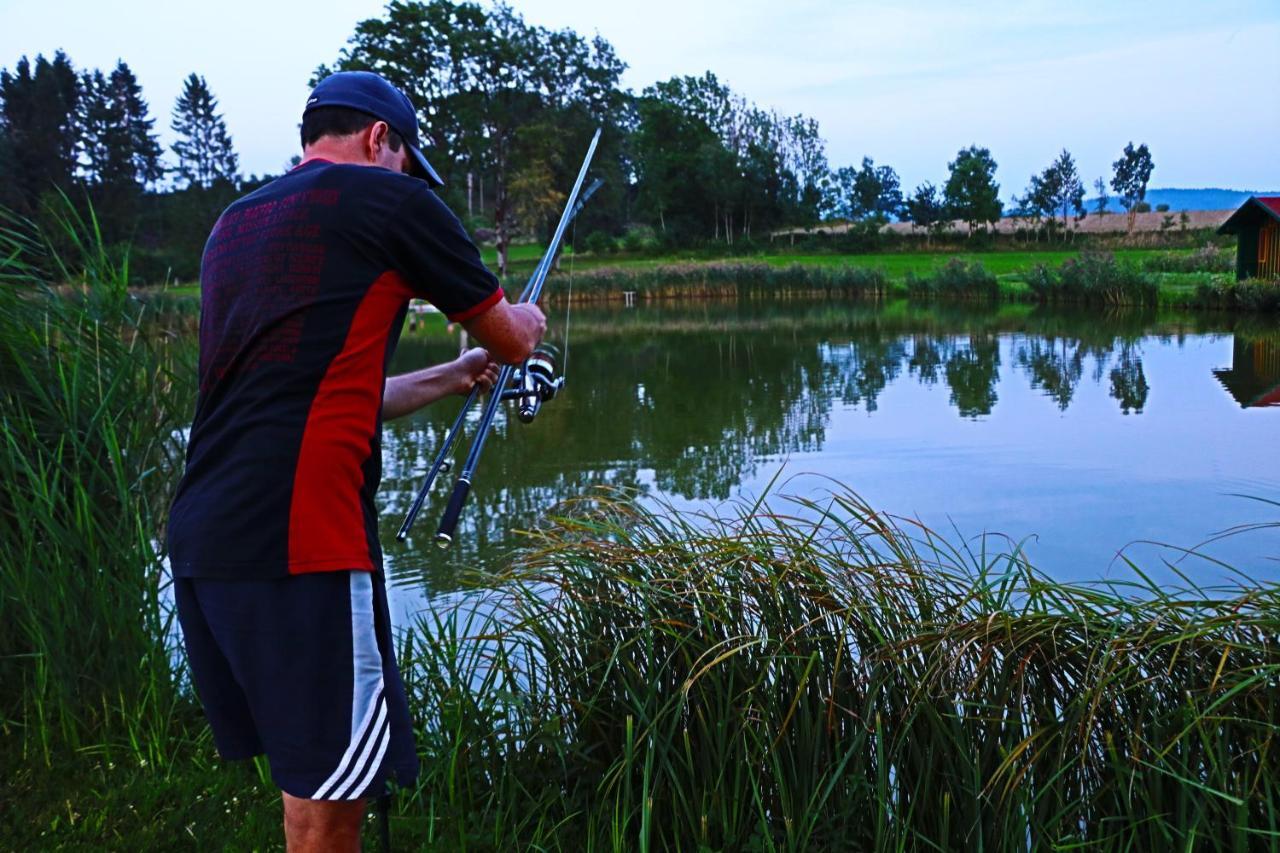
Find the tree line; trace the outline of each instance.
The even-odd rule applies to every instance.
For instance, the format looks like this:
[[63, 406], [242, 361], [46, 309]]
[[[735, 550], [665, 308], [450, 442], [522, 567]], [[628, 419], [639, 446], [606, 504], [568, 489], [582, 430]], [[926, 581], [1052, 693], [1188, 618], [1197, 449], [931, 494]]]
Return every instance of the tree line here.
[[[446, 0], [390, 3], [382, 16], [361, 21], [335, 60], [314, 70], [311, 84], [338, 70], [376, 70], [406, 91], [419, 108], [428, 156], [447, 181], [441, 192], [480, 237], [493, 237], [504, 273], [510, 244], [517, 236], [540, 237], [550, 230], [593, 128], [606, 128], [594, 169], [607, 183], [581, 217], [578, 232], [608, 242], [640, 227], [659, 243], [675, 246], [749, 243], [782, 228], [812, 228], [821, 222], [842, 218], [873, 229], [892, 219], [908, 221], [931, 236], [960, 220], [971, 234], [1006, 215], [995, 179], [997, 165], [989, 150], [975, 144], [959, 150], [941, 187], [927, 181], [906, 193], [895, 170], [866, 156], [859, 166], [830, 167], [817, 120], [760, 107], [734, 91], [711, 72], [657, 82], [636, 94], [619, 83], [626, 66], [606, 39], [532, 25], [511, 7]], [[190, 279], [213, 217], [236, 195], [268, 178], [244, 180], [216, 98], [202, 76], [191, 73], [171, 111], [172, 161], [165, 160], [141, 86], [123, 60], [110, 71], [76, 70], [63, 52], [0, 72], [0, 205], [32, 217], [56, 194], [91, 201], [112, 238], [131, 241], [145, 257]], [[1053, 234], [1085, 216], [1083, 184], [1073, 159], [1065, 149], [1008, 211]], [[1153, 165], [1146, 147], [1129, 145], [1115, 165], [1110, 185], [1132, 216], [1142, 201]]]

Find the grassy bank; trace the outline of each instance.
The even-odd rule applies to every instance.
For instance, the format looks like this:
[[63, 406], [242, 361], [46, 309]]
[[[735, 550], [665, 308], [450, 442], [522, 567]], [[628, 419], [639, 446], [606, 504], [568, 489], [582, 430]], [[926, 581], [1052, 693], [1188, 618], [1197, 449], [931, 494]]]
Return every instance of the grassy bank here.
[[[477, 578], [473, 594], [398, 631], [422, 765], [421, 783], [396, 799], [393, 832], [397, 849], [624, 849], [1162, 849], [1280, 850], [1280, 589], [1244, 580], [1232, 588], [1168, 590], [1143, 583], [1090, 587], [1054, 583], [1013, 553], [975, 552], [878, 513], [839, 489], [822, 501], [779, 499], [704, 517], [641, 510], [624, 495], [593, 495], [558, 509], [501, 574]], [[12, 849], [269, 847], [278, 843], [276, 800], [258, 766], [220, 764], [184, 678], [163, 590], [162, 531], [169, 493], [177, 476], [194, 366], [165, 330], [189, 317], [154, 317], [128, 295], [118, 264], [95, 253], [92, 223], [66, 222], [83, 247], [74, 265], [51, 258], [38, 236], [9, 231], [0, 269], [0, 372], [5, 432], [0, 517], [0, 835]], [[72, 292], [51, 290], [48, 281], [75, 282]]]

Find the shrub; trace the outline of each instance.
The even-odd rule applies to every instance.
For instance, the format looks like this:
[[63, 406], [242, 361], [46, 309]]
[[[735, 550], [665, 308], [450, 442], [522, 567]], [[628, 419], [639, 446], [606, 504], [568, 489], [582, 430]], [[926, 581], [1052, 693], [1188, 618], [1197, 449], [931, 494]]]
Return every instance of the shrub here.
[[1280, 311], [1280, 281], [1276, 280], [1248, 279], [1241, 281], [1219, 279], [1211, 282], [1201, 283], [1197, 288], [1191, 304], [1198, 307], [1259, 312], [1273, 312]]
[[906, 277], [908, 293], [913, 298], [928, 299], [939, 298], [950, 299], [995, 300], [999, 294], [997, 278], [977, 262], [969, 263], [955, 257], [931, 275], [920, 278], [909, 272]]
[[1157, 302], [1158, 288], [1154, 280], [1145, 275], [1132, 264], [1117, 262], [1112, 254], [1103, 252], [1084, 252], [1078, 258], [1066, 260], [1055, 273], [1040, 265], [1026, 278], [1036, 297], [1043, 302], [1067, 302], [1085, 304], [1133, 305], [1152, 305]]
[[782, 268], [760, 263], [691, 263], [640, 269], [601, 268], [577, 273], [574, 282], [575, 298], [619, 298], [625, 291], [636, 291], [643, 298], [664, 298], [767, 295], [780, 296], [827, 293], [848, 296], [882, 294], [887, 288], [887, 280], [882, 271], [856, 267], [819, 267], [796, 264]]
[[1234, 253], [1227, 249], [1222, 249], [1210, 244], [1206, 244], [1192, 253], [1181, 253], [1169, 252], [1146, 259], [1143, 263], [1144, 270], [1151, 272], [1176, 273], [1193, 273], [1197, 272], [1222, 273], [1234, 270], [1235, 264]]
[[584, 242], [584, 247], [586, 251], [596, 255], [610, 254], [616, 252], [618, 246], [612, 236], [605, 232], [597, 230], [590, 233]]

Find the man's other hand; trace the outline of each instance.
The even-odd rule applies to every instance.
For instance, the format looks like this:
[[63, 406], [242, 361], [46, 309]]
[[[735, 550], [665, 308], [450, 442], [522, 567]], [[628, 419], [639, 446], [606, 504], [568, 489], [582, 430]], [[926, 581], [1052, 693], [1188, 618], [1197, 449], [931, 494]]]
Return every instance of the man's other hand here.
[[491, 359], [487, 350], [482, 347], [477, 347], [468, 350], [447, 366], [450, 367], [456, 383], [456, 394], [467, 395], [476, 384], [484, 391], [490, 390], [497, 381], [499, 365]]

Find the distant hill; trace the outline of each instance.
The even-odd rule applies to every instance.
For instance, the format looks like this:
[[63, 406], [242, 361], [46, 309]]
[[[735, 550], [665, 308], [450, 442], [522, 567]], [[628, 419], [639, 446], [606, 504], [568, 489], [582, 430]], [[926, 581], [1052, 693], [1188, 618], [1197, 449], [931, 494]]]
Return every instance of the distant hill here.
[[[1252, 195], [1280, 195], [1280, 190], [1264, 191], [1251, 191], [1215, 188], [1193, 189], [1167, 188], [1149, 188], [1145, 199], [1153, 208], [1160, 204], [1168, 204], [1171, 211], [1194, 210], [1223, 210], [1236, 208]], [[1108, 210], [1116, 213], [1124, 210], [1113, 197], [1108, 204]], [[1095, 199], [1088, 199], [1085, 204], [1091, 213], [1095, 208]]]

